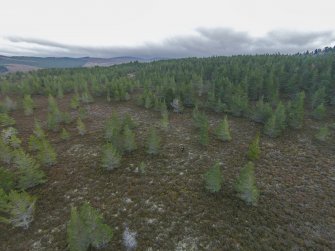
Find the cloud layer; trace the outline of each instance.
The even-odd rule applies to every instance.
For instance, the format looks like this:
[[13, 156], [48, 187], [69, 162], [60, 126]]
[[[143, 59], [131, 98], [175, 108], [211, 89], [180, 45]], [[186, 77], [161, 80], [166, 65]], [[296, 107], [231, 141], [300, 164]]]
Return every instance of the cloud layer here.
[[46, 40], [33, 38], [15, 37], [3, 37], [4, 45], [0, 47], [0, 54], [7, 55], [46, 56], [54, 56], [59, 57], [63, 56], [74, 57], [84, 57], [86, 56], [107, 58], [125, 56], [131, 56], [149, 58], [159, 57], [170, 58], [191, 57], [195, 56], [198, 57], [222, 55], [229, 56], [231, 55], [244, 54], [282, 53], [287, 54], [301, 52], [335, 45], [335, 32], [328, 31], [312, 32], [278, 31], [272, 31], [261, 37], [254, 37], [246, 32], [241, 32], [226, 28], [197, 28], [195, 35], [173, 37], [165, 40], [160, 43], [147, 43], [133, 47], [88, 47], [63, 44]]

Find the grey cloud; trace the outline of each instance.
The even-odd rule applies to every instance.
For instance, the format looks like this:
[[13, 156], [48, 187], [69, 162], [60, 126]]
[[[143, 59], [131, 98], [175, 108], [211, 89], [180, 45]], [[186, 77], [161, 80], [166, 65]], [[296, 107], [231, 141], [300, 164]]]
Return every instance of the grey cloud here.
[[15, 55], [44, 56], [59, 56], [82, 57], [86, 56], [103, 58], [124, 56], [151, 57], [164, 57], [169, 58], [192, 57], [194, 56], [199, 57], [219, 55], [253, 54], [274, 53], [282, 53], [287, 54], [306, 51], [327, 46], [334, 45], [335, 41], [335, 33], [330, 31], [310, 32], [300, 32], [279, 30], [270, 32], [262, 37], [254, 37], [246, 32], [242, 32], [227, 28], [198, 28], [195, 35], [173, 37], [165, 40], [160, 43], [147, 43], [134, 47], [118, 47], [114, 46], [108, 47], [90, 47], [70, 45], [40, 39], [17, 37], [8, 37], [4, 38], [11, 44], [11, 49], [2, 50], [0, 49], [0, 53]]

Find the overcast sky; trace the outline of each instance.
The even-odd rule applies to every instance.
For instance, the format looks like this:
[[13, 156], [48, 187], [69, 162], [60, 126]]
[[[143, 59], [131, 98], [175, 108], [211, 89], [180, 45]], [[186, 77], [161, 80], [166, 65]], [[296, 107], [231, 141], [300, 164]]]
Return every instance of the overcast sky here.
[[283, 0], [279, 1], [263, 0], [207, 0], [203, 1], [191, 0], [61, 0], [54, 1], [39, 0], [10, 0], [1, 2], [0, 23], [0, 55], [67, 56], [76, 56], [108, 57], [123, 56], [163, 57], [177, 57], [223, 55], [265, 53], [291, 53], [335, 45], [335, 3], [331, 0], [308, 1], [304, 0]]

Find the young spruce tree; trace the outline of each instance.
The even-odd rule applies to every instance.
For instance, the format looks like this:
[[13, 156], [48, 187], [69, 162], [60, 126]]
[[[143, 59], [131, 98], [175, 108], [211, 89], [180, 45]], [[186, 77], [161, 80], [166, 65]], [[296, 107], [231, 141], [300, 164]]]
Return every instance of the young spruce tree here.
[[206, 185], [206, 188], [209, 192], [214, 193], [219, 192], [221, 188], [223, 180], [222, 175], [221, 169], [219, 163], [217, 163], [209, 169], [205, 174], [204, 177]]
[[223, 121], [220, 122], [219, 125], [216, 130], [216, 135], [219, 140], [224, 141], [231, 141], [232, 139], [230, 132], [227, 116], [225, 116]]
[[254, 165], [252, 162], [248, 162], [242, 169], [238, 178], [235, 185], [236, 192], [238, 193], [238, 197], [243, 200], [246, 204], [251, 205], [257, 205], [258, 200], [259, 196], [259, 191], [256, 185], [254, 173]]
[[259, 144], [260, 140], [260, 135], [258, 132], [256, 136], [249, 146], [248, 152], [247, 155], [248, 159], [252, 161], [257, 160], [259, 159], [260, 155], [260, 148]]

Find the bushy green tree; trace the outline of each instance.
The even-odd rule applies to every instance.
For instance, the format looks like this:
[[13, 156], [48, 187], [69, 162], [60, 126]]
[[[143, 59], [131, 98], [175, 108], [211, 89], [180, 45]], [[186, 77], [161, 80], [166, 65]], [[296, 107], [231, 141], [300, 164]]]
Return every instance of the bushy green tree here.
[[79, 134], [81, 135], [85, 135], [86, 133], [86, 127], [84, 123], [83, 122], [80, 117], [77, 119], [77, 129]]
[[123, 147], [126, 152], [131, 152], [135, 150], [136, 150], [137, 146], [136, 145], [135, 137], [135, 133], [126, 125], [123, 130]]
[[12, 127], [7, 127], [9, 128], [3, 129], [1, 134], [3, 142], [9, 146], [13, 148], [17, 148], [20, 147], [21, 143], [22, 143], [20, 139], [19, 139], [17, 135], [17, 131], [16, 129]]
[[183, 109], [183, 105], [179, 98], [174, 98], [171, 104], [171, 108], [172, 107], [174, 112], [179, 113], [181, 113], [182, 112], [184, 108]]
[[137, 126], [136, 122], [133, 120], [129, 114], [125, 114], [127, 115], [123, 118], [122, 125], [122, 127], [128, 126], [130, 130], [131, 129], [135, 129]]
[[263, 101], [263, 97], [258, 101], [257, 102], [255, 108], [252, 115], [252, 119], [256, 122], [262, 123], [264, 124], [270, 117], [273, 112], [271, 107], [270, 104]]
[[158, 154], [159, 153], [160, 145], [160, 139], [155, 128], [153, 127], [152, 127], [149, 132], [149, 135], [147, 141], [147, 153], [154, 155]]
[[106, 141], [112, 143], [115, 148], [120, 152], [122, 152], [123, 148], [122, 126], [122, 124], [117, 113], [115, 111], [107, 121], [105, 127], [105, 137]]
[[162, 117], [160, 121], [161, 127], [166, 130], [167, 128], [168, 130], [169, 124], [169, 120], [168, 113], [167, 111], [162, 113]]
[[18, 182], [17, 187], [22, 190], [25, 190], [46, 182], [46, 180], [45, 173], [40, 169], [38, 164], [35, 165], [28, 168], [22, 168], [18, 169]]
[[194, 124], [197, 128], [200, 128], [205, 122], [206, 124], [207, 119], [206, 115], [204, 113], [199, 111], [197, 106], [193, 109], [192, 113], [192, 117]]
[[98, 249], [106, 246], [111, 239], [112, 239], [113, 233], [112, 229], [107, 225], [103, 223], [103, 218], [101, 214], [87, 203], [84, 203], [78, 211], [75, 207], [71, 207], [71, 217], [67, 227], [67, 238], [69, 245], [70, 251], [84, 251], [88, 250], [90, 246]]
[[275, 111], [265, 124], [264, 131], [265, 134], [271, 137], [277, 137], [283, 132], [286, 127], [286, 114], [284, 105], [280, 102], [277, 107]]
[[252, 162], [248, 162], [242, 169], [238, 178], [235, 185], [236, 192], [238, 193], [238, 197], [244, 201], [249, 205], [257, 205], [258, 200], [259, 196], [259, 191], [256, 185], [254, 171], [254, 165]]
[[23, 101], [23, 105], [24, 113], [26, 116], [32, 115], [34, 111], [34, 102], [30, 95], [24, 95]]
[[327, 126], [322, 126], [324, 127], [320, 127], [316, 135], [315, 136], [318, 140], [323, 141], [327, 141], [327, 139], [328, 139], [330, 135], [330, 131]]
[[0, 160], [5, 163], [8, 164], [10, 164], [14, 156], [13, 149], [12, 151], [11, 147], [4, 143], [2, 139], [0, 139]]
[[6, 113], [0, 113], [0, 125], [1, 127], [5, 127], [12, 126], [16, 124], [16, 121]]
[[219, 163], [217, 163], [209, 169], [205, 174], [204, 177], [206, 185], [206, 188], [209, 192], [214, 193], [219, 192], [221, 188], [223, 181], [223, 179], [221, 169]]
[[216, 130], [216, 135], [219, 140], [224, 141], [228, 141], [232, 140], [232, 138], [230, 132], [227, 116], [225, 116], [224, 119], [219, 124]]
[[207, 146], [209, 143], [209, 124], [207, 118], [205, 118], [202, 122], [201, 127], [199, 129], [199, 143], [204, 146]]
[[2, 167], [0, 167], [0, 189], [2, 189], [7, 193], [14, 188], [15, 184], [15, 178], [14, 173]]
[[60, 136], [62, 140], [68, 140], [70, 137], [70, 135], [68, 131], [64, 128], [63, 127], [60, 135]]
[[79, 94], [75, 94], [71, 99], [70, 104], [70, 108], [74, 110], [79, 108], [80, 104], [80, 99], [78, 95]]
[[110, 143], [108, 143], [103, 147], [102, 154], [102, 167], [107, 170], [111, 170], [115, 169], [119, 167], [121, 163], [121, 156], [117, 149]]
[[45, 139], [40, 142], [40, 143], [37, 155], [37, 158], [41, 164], [46, 166], [50, 166], [54, 165], [57, 161], [57, 154], [56, 152], [50, 143]]
[[293, 128], [298, 129], [302, 127], [304, 118], [304, 105], [305, 93], [302, 91], [297, 95], [293, 101], [288, 104], [288, 125]]
[[249, 146], [248, 152], [247, 155], [248, 159], [252, 161], [257, 160], [259, 159], [260, 155], [260, 148], [259, 144], [260, 140], [260, 135], [258, 132], [256, 136], [253, 140]]
[[8, 195], [4, 195], [0, 188], [0, 193], [2, 193], [2, 200], [0, 208], [0, 213], [4, 216], [0, 216], [0, 222], [13, 225], [15, 227], [21, 227], [28, 230], [30, 224], [33, 220], [33, 216], [35, 208], [36, 197], [32, 196], [25, 192], [18, 192], [14, 190], [10, 191]]
[[16, 101], [12, 100], [9, 96], [6, 96], [4, 102], [4, 106], [7, 112], [9, 112], [15, 110], [17, 108], [17, 104]]
[[324, 119], [326, 113], [326, 109], [323, 103], [322, 103], [319, 105], [313, 110], [312, 115], [314, 119], [319, 120], [320, 120]]

